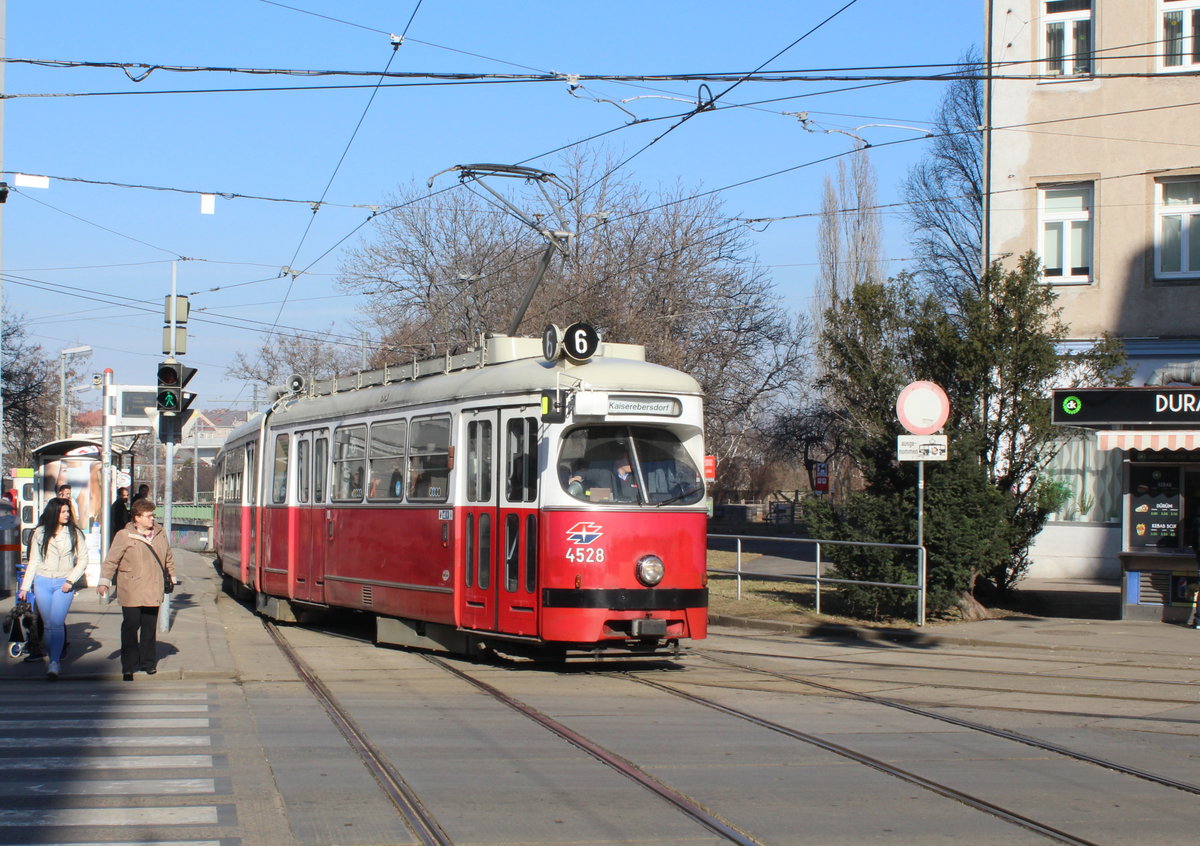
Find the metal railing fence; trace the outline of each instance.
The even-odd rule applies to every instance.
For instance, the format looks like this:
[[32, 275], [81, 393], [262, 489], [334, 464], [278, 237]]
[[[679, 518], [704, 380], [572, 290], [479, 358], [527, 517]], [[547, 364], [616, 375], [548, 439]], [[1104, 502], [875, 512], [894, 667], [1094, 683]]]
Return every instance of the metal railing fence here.
[[[709, 568], [709, 572], [735, 575], [737, 583], [737, 599], [742, 599], [742, 580], [744, 576], [768, 578], [774, 580], [804, 582], [815, 583], [815, 611], [821, 614], [821, 589], [823, 584], [853, 584], [917, 591], [917, 626], [924, 626], [926, 621], [926, 550], [923, 545], [796, 538], [765, 537], [757, 535], [738, 535], [708, 534], [709, 539], [736, 540], [736, 570]], [[912, 584], [831, 578], [822, 575], [822, 546], [852, 546], [912, 550], [916, 552], [917, 568], [917, 584]], [[762, 542], [767, 539], [772, 543], [802, 543], [815, 545], [815, 575], [790, 575], [747, 571], [742, 567], [743, 540]]]

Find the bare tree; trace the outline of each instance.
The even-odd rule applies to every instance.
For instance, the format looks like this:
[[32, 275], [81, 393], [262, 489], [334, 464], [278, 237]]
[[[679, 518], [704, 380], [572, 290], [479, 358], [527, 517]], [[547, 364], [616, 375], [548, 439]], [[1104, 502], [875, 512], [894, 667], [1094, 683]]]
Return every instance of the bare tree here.
[[850, 158], [849, 168], [844, 158], [837, 161], [836, 179], [826, 175], [818, 235], [819, 270], [816, 301], [814, 305], [814, 319], [820, 321], [825, 311], [859, 284], [880, 279], [882, 233], [877, 206], [876, 176], [867, 151], [859, 148]]
[[[706, 392], [710, 447], [721, 459], [722, 472], [742, 473], [752, 439], [747, 437], [769, 406], [793, 389], [802, 360], [803, 326], [787, 316], [765, 271], [754, 262], [743, 226], [729, 222], [715, 197], [696, 198], [681, 186], [651, 194], [612, 175], [609, 163], [582, 156], [563, 162], [561, 210], [572, 235], [564, 257], [554, 260], [520, 328], [588, 321], [608, 340], [645, 344], [649, 359], [691, 373]], [[476, 343], [479, 331], [506, 328], [546, 245], [545, 237], [462, 188], [418, 202], [415, 188], [400, 191], [393, 211], [381, 216], [372, 239], [352, 252], [342, 268], [342, 284], [368, 296], [365, 310], [388, 344], [397, 347], [457, 347]], [[544, 215], [547, 228], [558, 228], [557, 212], [533, 193], [513, 197], [524, 211]]]
[[983, 91], [978, 72], [981, 60], [977, 49], [973, 48], [962, 56], [959, 71], [964, 75], [950, 83], [935, 115], [935, 136], [928, 154], [910, 172], [903, 186], [903, 194], [908, 205], [905, 214], [913, 234], [913, 248], [917, 261], [917, 275], [929, 289], [949, 296], [960, 312], [962, 291], [980, 291], [983, 193], [982, 154]]
[[39, 345], [30, 342], [23, 315], [5, 314], [3, 324], [3, 372], [1, 377], [3, 397], [5, 456], [12, 467], [29, 463], [33, 449], [40, 444], [53, 439], [59, 394], [58, 367]]
[[[819, 275], [813, 308], [814, 338], [819, 337], [827, 322], [827, 316], [862, 285], [882, 282], [881, 259], [882, 228], [877, 207], [876, 176], [867, 151], [860, 148], [850, 158], [848, 167], [844, 159], [838, 161], [836, 177], [826, 176], [818, 236]], [[851, 417], [827, 391], [809, 393], [800, 407], [775, 421], [771, 428], [771, 442], [785, 453], [801, 459], [811, 474], [814, 463], [822, 462], [828, 465], [831, 492], [840, 499], [857, 484], [858, 476], [846, 447], [846, 429]], [[824, 356], [815, 356], [814, 379], [819, 380], [825, 376]]]
[[326, 333], [309, 333], [297, 331], [291, 334], [273, 333], [265, 336], [258, 349], [252, 353], [237, 352], [233, 363], [226, 372], [230, 377], [265, 386], [282, 385], [291, 375], [302, 375], [306, 380], [326, 378], [355, 369], [360, 359], [360, 351], [345, 341], [334, 338], [332, 325]]

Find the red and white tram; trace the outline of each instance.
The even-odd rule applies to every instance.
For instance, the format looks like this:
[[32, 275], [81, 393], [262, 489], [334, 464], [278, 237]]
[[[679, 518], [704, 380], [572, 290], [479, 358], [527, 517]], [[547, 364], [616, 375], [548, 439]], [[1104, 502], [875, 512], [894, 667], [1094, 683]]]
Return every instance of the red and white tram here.
[[480, 350], [402, 365], [296, 389], [232, 433], [219, 456], [215, 532], [219, 563], [229, 591], [253, 591], [261, 614], [293, 621], [307, 608], [342, 607], [374, 613], [378, 641], [468, 653], [489, 647], [505, 653], [659, 653], [677, 650], [680, 641], [707, 636], [706, 537], [701, 393], [697, 381], [678, 371], [646, 362], [640, 346], [600, 343], [589, 326], [575, 324], [568, 353], [553, 326], [543, 339], [489, 336]]

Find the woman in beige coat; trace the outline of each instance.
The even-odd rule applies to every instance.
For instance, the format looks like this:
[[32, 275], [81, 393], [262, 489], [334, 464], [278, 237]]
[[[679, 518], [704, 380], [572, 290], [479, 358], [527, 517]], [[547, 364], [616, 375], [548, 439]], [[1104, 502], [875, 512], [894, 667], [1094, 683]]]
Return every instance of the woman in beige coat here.
[[149, 674], [156, 673], [156, 633], [159, 609], [164, 597], [164, 575], [174, 581], [175, 575], [172, 555], [164, 530], [153, 522], [155, 505], [147, 499], [138, 499], [131, 507], [132, 521], [116, 535], [102, 566], [98, 590], [101, 596], [106, 595], [115, 581], [117, 598], [122, 607], [123, 617], [121, 629], [121, 657], [123, 680], [132, 681], [134, 671], [143, 670]]

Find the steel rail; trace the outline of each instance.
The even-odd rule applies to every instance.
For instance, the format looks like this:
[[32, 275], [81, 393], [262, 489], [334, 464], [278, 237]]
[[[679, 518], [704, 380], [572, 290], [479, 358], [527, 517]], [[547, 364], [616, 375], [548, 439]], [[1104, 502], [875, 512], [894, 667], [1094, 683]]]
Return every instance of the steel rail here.
[[1099, 846], [1095, 842], [1086, 840], [980, 798], [811, 734], [791, 728], [664, 684], [625, 673], [628, 679], [711, 709], [743, 720], [856, 762], [967, 806], [1050, 839], [1076, 846]]
[[[1132, 678], [1116, 676], [1078, 675], [1064, 673], [991, 669], [973, 669], [965, 667], [936, 667], [941, 672], [961, 674], [973, 673], [1024, 678], [1078, 680], [1200, 688], [1200, 681]], [[927, 664], [889, 662], [885, 664], [850, 659], [787, 655], [767, 652], [757, 653], [723, 649], [711, 649], [706, 647], [698, 651], [755, 657], [775, 658], [780, 660], [853, 665], [874, 669], [905, 669], [926, 670], [934, 668]], [[993, 657], [972, 655], [972, 660], [1011, 660], [1011, 655]], [[1056, 664], [1064, 663], [1064, 657], [1057, 656], [1053, 658], [1031, 659]], [[1194, 704], [1194, 700], [1155, 700], [1169, 703]], [[1164, 667], [1151, 667], [1139, 665], [1142, 669], [1177, 669]], [[758, 639], [762, 642], [778, 644], [777, 640]], [[738, 640], [752, 640], [738, 636]], [[1139, 697], [1136, 701], [1145, 701]]]
[[377, 782], [401, 815], [419, 842], [428, 846], [453, 846], [454, 842], [400, 774], [387, 760], [340, 704], [332, 693], [291, 646], [273, 623], [264, 619], [263, 624], [273, 640]]
[[740, 665], [723, 659], [706, 656], [712, 662], [732, 668], [806, 685], [814, 688], [902, 711], [993, 736], [1098, 766], [1118, 773], [1200, 796], [1200, 786], [1192, 784], [1132, 767], [1007, 730], [927, 710], [896, 701], [845, 689], [786, 673]]
[[764, 844], [689, 798], [655, 779], [629, 760], [602, 747], [531, 706], [512, 697], [495, 687], [466, 673], [435, 656], [421, 655], [427, 661], [470, 684], [545, 728], [554, 734], [657, 795], [710, 831], [732, 842], [746, 846], [764, 846]]

